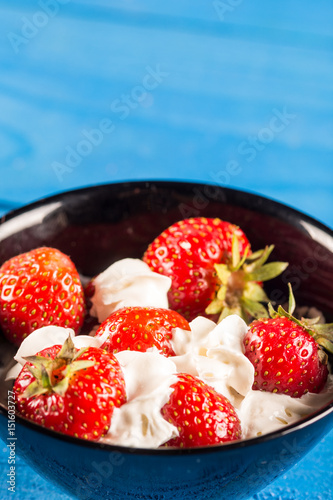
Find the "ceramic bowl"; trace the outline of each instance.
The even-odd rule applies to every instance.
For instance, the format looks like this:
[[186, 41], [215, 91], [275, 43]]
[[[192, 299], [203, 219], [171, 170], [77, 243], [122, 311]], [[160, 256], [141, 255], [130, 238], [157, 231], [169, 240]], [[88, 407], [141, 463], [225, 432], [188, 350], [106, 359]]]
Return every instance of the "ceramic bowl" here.
[[[289, 267], [281, 277], [272, 281], [267, 289], [270, 299], [283, 303], [287, 297], [287, 281], [292, 283], [298, 303], [316, 305], [331, 321], [333, 308], [333, 232], [315, 220], [289, 207], [257, 195], [211, 185], [177, 182], [162, 182], [149, 181], [111, 184], [91, 187], [63, 193], [34, 203], [4, 216], [0, 225], [0, 264], [12, 256], [39, 246], [53, 246], [70, 255], [81, 273], [88, 276], [94, 276], [120, 257], [141, 257], [148, 244], [164, 229], [177, 220], [193, 216], [219, 217], [239, 225], [246, 232], [255, 250], [269, 244], [275, 244], [274, 259], [290, 262]], [[333, 426], [333, 407], [332, 403], [295, 424], [261, 437], [209, 448], [178, 450], [152, 450], [132, 449], [84, 441], [49, 431], [16, 415], [16, 452], [39, 473], [71, 494], [82, 499], [110, 499], [114, 500], [135, 499], [242, 499], [253, 495], [299, 461]], [[15, 350], [2, 336], [0, 350], [0, 435], [5, 442], [8, 436], [7, 398], [10, 385], [3, 380]]]

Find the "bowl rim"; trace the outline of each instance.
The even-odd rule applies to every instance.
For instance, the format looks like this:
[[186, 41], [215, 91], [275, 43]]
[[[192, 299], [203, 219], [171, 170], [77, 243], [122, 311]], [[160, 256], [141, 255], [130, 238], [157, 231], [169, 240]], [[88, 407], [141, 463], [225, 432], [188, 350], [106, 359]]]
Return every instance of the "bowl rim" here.
[[[253, 206], [253, 210], [262, 212], [274, 216], [277, 209], [281, 212], [288, 213], [295, 218], [301, 219], [309, 222], [318, 228], [323, 230], [333, 238], [333, 226], [332, 228], [309, 214], [292, 206], [287, 203], [281, 202], [272, 197], [260, 194], [254, 191], [229, 187], [216, 183], [191, 180], [192, 181], [173, 179], [156, 179], [152, 178], [144, 180], [119, 180], [112, 182], [91, 184], [76, 188], [71, 188], [59, 191], [49, 195], [38, 198], [21, 206], [6, 211], [0, 218], [0, 228], [4, 223], [21, 214], [48, 203], [52, 203], [60, 200], [63, 196], [67, 196], [81, 194], [85, 194], [96, 190], [108, 188], [119, 185], [131, 187], [143, 187], [148, 188], [149, 185], [164, 186], [176, 185], [188, 187], [213, 187], [232, 195], [241, 196], [248, 199], [257, 200], [260, 210]], [[262, 203], [266, 204], [264, 211]]]
[[[295, 422], [275, 431], [254, 437], [217, 445], [187, 448], [137, 448], [119, 445], [114, 445], [98, 441], [91, 441], [64, 434], [41, 426], [15, 413], [15, 421], [31, 429], [54, 438], [81, 446], [112, 452], [119, 452], [134, 455], [145, 455], [160, 456], [201, 454], [231, 451], [270, 441], [287, 436], [295, 431], [301, 430], [309, 426], [333, 413], [333, 400], [321, 408]], [[147, 189], [149, 185], [164, 187], [174, 185], [190, 187], [204, 187], [211, 186], [227, 193], [236, 195], [248, 200], [257, 201], [260, 210], [254, 206], [252, 210], [281, 218], [281, 214], [289, 215], [288, 219], [291, 224], [290, 216], [310, 223], [333, 238], [333, 230], [313, 217], [289, 205], [251, 191], [226, 187], [218, 184], [203, 182], [176, 180], [160, 180], [149, 179], [143, 180], [116, 181], [109, 183], [101, 183], [62, 191], [49, 196], [43, 197], [6, 213], [0, 218], [0, 227], [8, 221], [24, 213], [44, 205], [59, 201], [65, 196], [84, 194], [101, 189], [105, 189], [119, 185], [130, 187], [143, 187]], [[8, 417], [8, 408], [0, 401], [0, 414]]]
[[[308, 427], [316, 422], [321, 420], [333, 413], [333, 401], [322, 408], [292, 424], [287, 425], [286, 427], [263, 435], [231, 442], [215, 445], [186, 448], [140, 448], [118, 445], [109, 444], [104, 442], [87, 440], [64, 434], [60, 432], [49, 429], [29, 420], [15, 412], [15, 422], [31, 429], [38, 433], [40, 432], [54, 439], [60, 439], [63, 441], [85, 447], [110, 452], [119, 452], [134, 455], [149, 455], [154, 456], [185, 455], [215, 453], [225, 451], [232, 451], [257, 445], [258, 444], [272, 441], [276, 439], [283, 438], [287, 436], [295, 431], [299, 431]], [[7, 408], [0, 402], [0, 413], [6, 417], [9, 414]]]

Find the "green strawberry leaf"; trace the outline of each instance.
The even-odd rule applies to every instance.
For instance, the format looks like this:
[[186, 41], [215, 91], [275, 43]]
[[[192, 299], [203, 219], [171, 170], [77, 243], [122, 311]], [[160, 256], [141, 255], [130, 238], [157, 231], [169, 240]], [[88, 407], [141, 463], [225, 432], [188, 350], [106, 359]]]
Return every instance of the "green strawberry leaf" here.
[[318, 349], [318, 357], [321, 363], [325, 365], [327, 365], [328, 361], [328, 357], [326, 353], [326, 352], [321, 349]]
[[290, 283], [288, 283], [289, 292], [289, 296], [288, 311], [290, 315], [292, 315], [296, 307], [295, 297], [294, 296], [292, 288]]
[[265, 306], [258, 302], [242, 297], [241, 299], [241, 303], [246, 312], [247, 312], [253, 317], [257, 319], [259, 318], [263, 318], [268, 317], [268, 312]]
[[[74, 373], [93, 366], [96, 362], [92, 360], [84, 360], [76, 359], [80, 356], [88, 349], [84, 348], [77, 352], [73, 342], [70, 336], [68, 336], [57, 356], [53, 359], [37, 355], [33, 356], [28, 356], [23, 359], [33, 364], [26, 366], [36, 379], [28, 386], [23, 395], [25, 397], [30, 397], [40, 395], [52, 391], [62, 396], [64, 395], [68, 387], [70, 379]], [[56, 379], [53, 376], [54, 371], [61, 369], [61, 380]]]
[[243, 257], [241, 258], [239, 262], [235, 268], [232, 269], [235, 271], [237, 271], [242, 268], [245, 263], [247, 259], [248, 254], [250, 250], [250, 246], [248, 245], [245, 250], [244, 253]]
[[258, 302], [269, 302], [269, 299], [266, 294], [262, 286], [261, 286], [256, 282], [248, 281], [245, 285], [244, 287], [243, 298]]
[[329, 324], [316, 324], [320, 317], [307, 319], [302, 318], [301, 321], [292, 315], [296, 307], [296, 303], [290, 282], [288, 283], [289, 295], [288, 312], [284, 310], [280, 304], [277, 313], [269, 302], [269, 306], [268, 304], [269, 313], [272, 318], [278, 317], [286, 317], [305, 330], [311, 335], [320, 347], [333, 354], [333, 323]]
[[222, 310], [224, 306], [224, 302], [223, 301], [218, 299], [219, 298], [215, 298], [207, 307], [205, 311], [205, 313], [209, 315], [213, 315], [218, 314]]
[[313, 329], [320, 335], [332, 340], [333, 342], [333, 323], [328, 323], [330, 324], [317, 324], [313, 325]]
[[275, 318], [279, 316], [279, 315], [275, 310], [272, 305], [270, 301], [268, 304], [268, 309], [269, 315], [271, 318]]
[[[301, 320], [301, 322], [305, 324], [305, 325], [309, 327], [318, 326], [320, 327], [321, 325], [318, 323], [320, 319], [320, 316], [318, 316], [314, 318], [306, 318], [302, 317]], [[327, 325], [323, 325], [321, 326], [325, 326]]]
[[250, 281], [258, 281], [258, 282], [270, 280], [280, 275], [287, 267], [289, 263], [281, 262], [273, 262], [266, 264], [262, 267], [253, 271], [246, 275], [246, 279]]
[[333, 345], [332, 341], [326, 338], [322, 337], [319, 337], [315, 338], [316, 342], [327, 351], [332, 354], [333, 354]]
[[32, 355], [34, 356], [29, 356], [23, 357], [24, 360], [28, 362], [33, 364], [36, 368], [42, 368], [40, 367], [45, 366], [48, 364], [53, 361], [53, 360], [47, 357], [45, 357], [37, 355]]
[[75, 347], [72, 339], [70, 335], [69, 335], [58, 354], [57, 353], [56, 359], [60, 359], [64, 360], [68, 362], [72, 361], [76, 352], [76, 348]]
[[261, 249], [254, 252], [250, 255], [247, 258], [247, 262], [250, 263], [260, 258], [265, 251], [267, 249]]
[[230, 277], [232, 273], [231, 272], [226, 264], [215, 264], [214, 267], [216, 271], [218, 277], [223, 285], [227, 285], [228, 283], [229, 277]]
[[227, 292], [228, 289], [226, 285], [222, 285], [218, 291], [217, 295], [217, 299], [222, 302], [225, 300]]
[[233, 307], [224, 307], [218, 321], [219, 324], [222, 320], [231, 315], [237, 315], [244, 319], [244, 315], [240, 306], [237, 306]]
[[261, 268], [266, 262], [268, 259], [274, 248], [274, 245], [270, 245], [265, 248], [265, 249], [261, 251], [261, 255], [255, 259], [252, 263], [247, 265], [246, 268], [246, 272], [249, 273], [253, 272], [257, 269]]
[[27, 399], [41, 395], [46, 393], [50, 390], [49, 389], [45, 387], [36, 380], [30, 384], [29, 385], [26, 389], [22, 395], [22, 399]]
[[266, 281], [276, 277], [284, 271], [289, 263], [277, 262], [266, 263], [275, 246], [271, 245], [250, 255], [250, 246], [247, 246], [242, 257], [240, 255], [239, 242], [235, 234], [233, 235], [232, 244], [232, 252], [229, 264], [214, 264], [215, 270], [220, 282], [220, 287], [215, 298], [205, 310], [206, 314], [211, 315], [221, 313], [219, 321], [231, 314], [237, 314], [248, 323], [252, 318], [267, 317], [268, 313], [266, 307], [261, 303], [268, 303], [269, 299], [259, 282]]

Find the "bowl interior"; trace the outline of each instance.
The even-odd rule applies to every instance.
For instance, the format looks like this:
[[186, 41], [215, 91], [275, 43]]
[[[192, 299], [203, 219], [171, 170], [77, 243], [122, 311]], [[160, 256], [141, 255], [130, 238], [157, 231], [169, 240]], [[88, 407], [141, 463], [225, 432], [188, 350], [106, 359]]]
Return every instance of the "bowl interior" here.
[[[181, 219], [198, 216], [217, 217], [239, 225], [246, 233], [255, 251], [269, 244], [274, 244], [273, 260], [289, 261], [289, 266], [282, 276], [270, 282], [267, 288], [270, 299], [283, 304], [287, 299], [287, 283], [291, 281], [298, 304], [315, 306], [322, 311], [328, 320], [332, 320], [333, 300], [333, 232], [309, 217], [283, 205], [256, 195], [211, 185], [176, 182], [158, 182], [150, 181], [112, 184], [92, 187], [68, 192], [43, 200], [11, 213], [4, 217], [0, 225], [0, 265], [10, 257], [40, 246], [54, 246], [72, 257], [80, 273], [86, 276], [94, 276], [116, 260], [126, 257], [141, 257], [147, 246], [153, 239], [172, 223]], [[0, 332], [0, 405], [6, 406], [8, 385], [2, 383], [16, 349], [8, 343]]]

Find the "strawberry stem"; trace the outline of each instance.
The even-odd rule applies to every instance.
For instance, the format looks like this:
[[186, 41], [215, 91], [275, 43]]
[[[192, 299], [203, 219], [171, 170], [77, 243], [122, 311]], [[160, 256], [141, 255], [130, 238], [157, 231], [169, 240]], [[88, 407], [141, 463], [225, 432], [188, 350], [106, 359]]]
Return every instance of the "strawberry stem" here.
[[269, 313], [271, 318], [281, 317], [285, 317], [304, 329], [307, 333], [311, 335], [318, 344], [319, 348], [324, 349], [333, 355], [333, 323], [327, 324], [318, 324], [319, 317], [310, 319], [304, 318], [300, 320], [293, 316], [293, 313], [296, 307], [296, 304], [291, 284], [288, 282], [289, 293], [288, 312], [284, 310], [281, 304], [276, 312], [270, 302], [268, 305]]
[[229, 262], [214, 265], [217, 276], [220, 281], [220, 287], [215, 297], [205, 310], [206, 314], [213, 315], [220, 313], [219, 322], [227, 316], [231, 314], [237, 314], [241, 317], [248, 323], [254, 318], [264, 317], [268, 317], [268, 312], [264, 304], [270, 302], [260, 283], [275, 278], [285, 270], [289, 263], [277, 262], [266, 263], [274, 248], [273, 244], [250, 255], [250, 246], [247, 246], [242, 256], [240, 255], [239, 244], [239, 240], [234, 233], [232, 240], [232, 253]]
[[296, 303], [292, 288], [291, 284], [289, 283], [288, 282], [289, 294], [288, 311], [291, 316], [294, 312], [296, 307]]
[[82, 349], [77, 352], [73, 342], [69, 334], [62, 347], [54, 359], [37, 355], [22, 358], [33, 365], [26, 366], [35, 378], [35, 379], [26, 389], [22, 397], [28, 398], [46, 393], [52, 391], [60, 395], [64, 395], [68, 387], [70, 379], [75, 372], [91, 367], [96, 363], [92, 360], [77, 360], [78, 357], [82, 355], [86, 348]]

